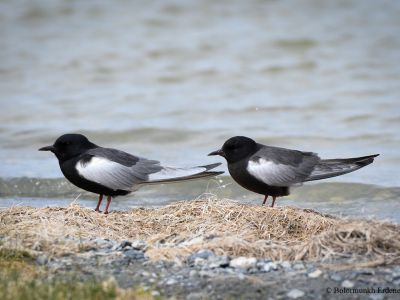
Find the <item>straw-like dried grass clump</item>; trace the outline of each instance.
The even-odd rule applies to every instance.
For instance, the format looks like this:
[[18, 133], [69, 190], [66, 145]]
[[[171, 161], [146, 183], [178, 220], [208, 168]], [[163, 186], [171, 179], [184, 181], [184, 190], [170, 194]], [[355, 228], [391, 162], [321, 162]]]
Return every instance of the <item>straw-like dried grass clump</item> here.
[[66, 208], [44, 208], [16, 207], [0, 210], [0, 234], [8, 236], [13, 243], [27, 249], [46, 251], [54, 255], [81, 250], [90, 246], [94, 238], [107, 238], [117, 240], [141, 239], [146, 240], [149, 246], [147, 253], [152, 259], [170, 259], [187, 256], [197, 250], [205, 248], [213, 250], [219, 255], [268, 257], [277, 260], [326, 260], [344, 259], [349, 262], [370, 265], [400, 263], [400, 244], [399, 225], [375, 221], [344, 219], [321, 214], [311, 210], [288, 207], [273, 208], [242, 204], [229, 200], [206, 199], [178, 202], [161, 208], [147, 209], [139, 208], [124, 212], [113, 212], [106, 216], [76, 205], [72, 205]]

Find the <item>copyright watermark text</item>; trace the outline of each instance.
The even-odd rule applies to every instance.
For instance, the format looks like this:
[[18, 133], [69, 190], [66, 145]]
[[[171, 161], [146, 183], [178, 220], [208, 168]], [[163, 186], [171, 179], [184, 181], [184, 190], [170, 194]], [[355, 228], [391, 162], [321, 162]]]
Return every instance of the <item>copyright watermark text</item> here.
[[379, 293], [388, 294], [400, 294], [400, 288], [379, 287], [354, 288], [336, 287], [328, 287], [325, 291], [329, 294], [375, 294]]

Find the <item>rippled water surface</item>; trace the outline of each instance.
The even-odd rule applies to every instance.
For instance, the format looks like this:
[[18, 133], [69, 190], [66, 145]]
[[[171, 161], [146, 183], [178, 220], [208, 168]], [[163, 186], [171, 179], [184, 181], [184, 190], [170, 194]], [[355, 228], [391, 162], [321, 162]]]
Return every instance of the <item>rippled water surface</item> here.
[[[369, 215], [400, 220], [399, 188], [400, 146], [400, 1], [155, 1], [0, 1], [0, 148], [1, 206], [21, 204], [46, 205], [53, 203], [70, 203], [79, 191], [61, 192], [47, 186], [48, 194], [35, 194], [35, 181], [46, 182], [43, 178], [62, 178], [57, 162], [49, 153], [37, 152], [38, 148], [53, 142], [56, 137], [67, 132], [82, 132], [97, 144], [117, 148], [174, 165], [191, 165], [215, 162], [218, 158], [206, 157], [207, 153], [219, 147], [224, 140], [234, 135], [246, 135], [268, 144], [317, 152], [323, 157], [342, 157], [381, 153], [374, 164], [356, 172], [325, 181], [347, 183], [344, 187], [331, 191], [331, 185], [309, 185], [295, 190], [293, 196], [281, 203], [316, 207], [329, 212]], [[208, 182], [200, 181], [187, 186], [150, 187], [118, 202], [119, 208], [135, 205], [159, 205], [178, 199], [190, 199], [206, 191]], [[260, 196], [238, 189], [233, 182], [224, 188], [223, 194], [239, 200], [258, 201]], [[8, 192], [14, 186], [28, 188], [27, 193]], [[35, 178], [28, 185], [21, 177]], [[95, 201], [95, 196], [84, 194], [88, 201]], [[7, 178], [21, 178], [11, 184]], [[360, 193], [367, 189], [371, 194]], [[364, 184], [360, 191], [358, 183]]]

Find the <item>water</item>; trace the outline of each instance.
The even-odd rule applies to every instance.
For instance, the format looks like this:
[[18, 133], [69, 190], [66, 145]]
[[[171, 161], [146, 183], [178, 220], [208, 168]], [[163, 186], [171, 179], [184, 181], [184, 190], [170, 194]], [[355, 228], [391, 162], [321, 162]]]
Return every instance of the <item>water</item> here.
[[[81, 132], [98, 144], [122, 149], [135, 154], [160, 160], [166, 164], [187, 166], [222, 161], [205, 155], [220, 147], [224, 140], [235, 135], [247, 135], [262, 143], [317, 152], [327, 158], [365, 155], [377, 153], [381, 154], [374, 164], [351, 174], [327, 180], [328, 183], [338, 182], [346, 185], [331, 192], [330, 185], [313, 184], [294, 190], [293, 196], [281, 203], [316, 208], [328, 212], [358, 215], [371, 215], [400, 221], [399, 187], [400, 95], [400, 3], [396, 1], [218, 1], [119, 1], [0, 1], [0, 175], [2, 183], [0, 206], [23, 204], [35, 205], [66, 204], [72, 201], [79, 191], [61, 193], [47, 185], [48, 194], [36, 196], [34, 182], [47, 182], [45, 178], [62, 178], [57, 162], [50, 154], [36, 151], [39, 147], [50, 144], [60, 135], [67, 132]], [[115, 204], [121, 209], [137, 205], [159, 205], [180, 199], [190, 199], [207, 191], [207, 180], [188, 185], [171, 185], [166, 188], [152, 186]], [[256, 203], [260, 198], [231, 184], [222, 190], [233, 198]], [[10, 188], [8, 178], [17, 178], [16, 187], [27, 184], [25, 194], [3, 192]], [[81, 201], [90, 206], [95, 202], [95, 196], [85, 193]], [[354, 197], [338, 204], [337, 199], [347, 195]], [[23, 177], [32, 178], [32, 186], [25, 182]], [[366, 185], [360, 191], [357, 182]], [[304, 189], [315, 191], [302, 195]], [[371, 192], [367, 196], [361, 191], [366, 189]], [[229, 182], [229, 177], [222, 177], [223, 182]]]

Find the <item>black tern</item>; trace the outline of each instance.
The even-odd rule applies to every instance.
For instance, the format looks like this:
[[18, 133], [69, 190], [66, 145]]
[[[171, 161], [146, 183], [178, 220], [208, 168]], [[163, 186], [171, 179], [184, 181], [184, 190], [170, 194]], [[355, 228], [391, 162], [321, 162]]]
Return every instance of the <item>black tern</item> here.
[[87, 191], [99, 194], [99, 199], [95, 210], [99, 212], [101, 202], [104, 195], [108, 197], [105, 211], [107, 215], [112, 198], [116, 196], [128, 194], [145, 185], [160, 183], [166, 183], [214, 176], [224, 173], [210, 170], [220, 165], [219, 163], [188, 168], [178, 168], [161, 166], [159, 161], [138, 157], [116, 149], [106, 148], [101, 147], [91, 142], [84, 136], [80, 134], [64, 134], [57, 139], [53, 145], [40, 148], [39, 151], [52, 151], [58, 159], [61, 170], [66, 178], [75, 185]]
[[256, 142], [248, 137], [240, 136], [230, 138], [226, 141], [221, 149], [210, 153], [209, 155], [219, 155], [225, 158], [227, 162], [230, 174], [237, 183], [248, 190], [264, 195], [263, 205], [266, 203], [268, 196], [272, 196], [272, 208], [275, 203], [276, 197], [285, 196], [289, 195], [291, 186], [305, 182], [323, 179], [333, 177], [352, 172], [372, 163], [379, 154], [370, 155], [361, 157], [340, 159], [320, 159], [316, 153], [311, 152], [307, 152], [263, 145]]

